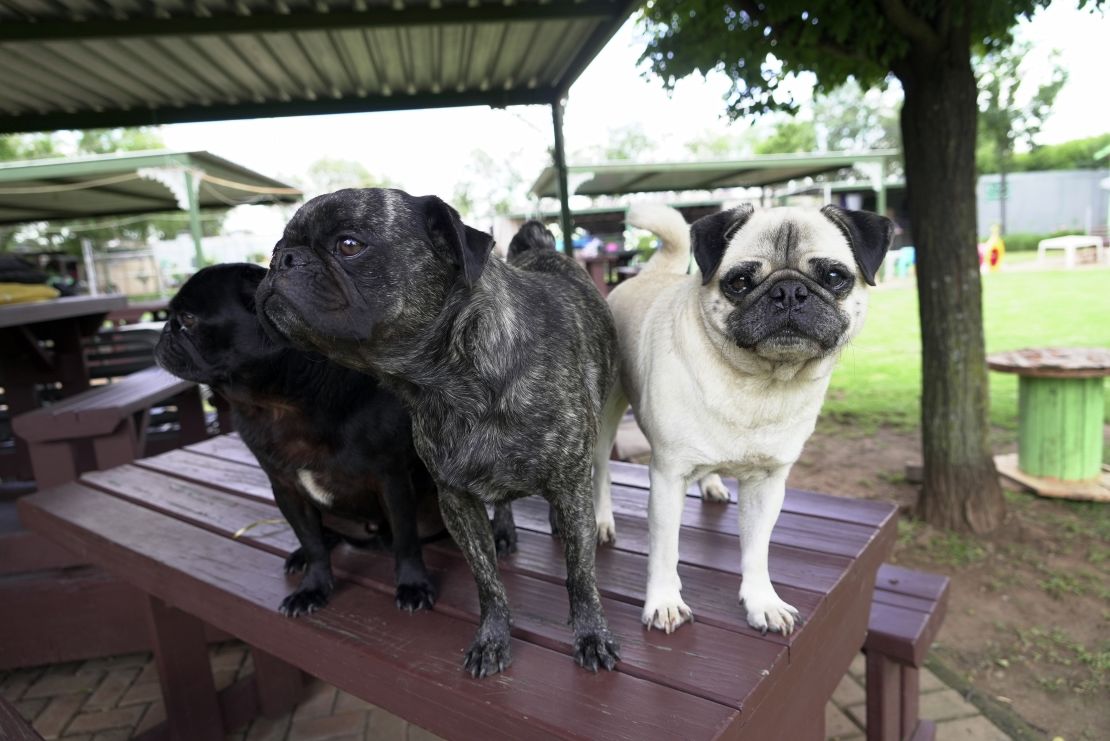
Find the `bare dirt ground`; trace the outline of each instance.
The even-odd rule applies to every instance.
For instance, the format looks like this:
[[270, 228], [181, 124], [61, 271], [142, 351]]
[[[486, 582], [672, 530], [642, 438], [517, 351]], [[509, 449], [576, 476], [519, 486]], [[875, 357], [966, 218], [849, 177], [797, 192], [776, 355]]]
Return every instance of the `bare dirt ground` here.
[[[1041, 499], [1030, 494], [1007, 492], [1008, 515], [1001, 529], [987, 536], [962, 536], [937, 530], [910, 517], [918, 488], [904, 479], [905, 463], [920, 460], [920, 441], [917, 433], [888, 429], [864, 435], [848, 425], [822, 421], [792, 473], [790, 486], [856, 497], [892, 500], [904, 507], [894, 559], [900, 564], [950, 575], [953, 582], [949, 612], [933, 651], [940, 662], [997, 705], [1012, 709], [1040, 735], [1073, 739], [1105, 739], [1110, 728], [1110, 505]], [[1009, 452], [1004, 444], [997, 452]]]

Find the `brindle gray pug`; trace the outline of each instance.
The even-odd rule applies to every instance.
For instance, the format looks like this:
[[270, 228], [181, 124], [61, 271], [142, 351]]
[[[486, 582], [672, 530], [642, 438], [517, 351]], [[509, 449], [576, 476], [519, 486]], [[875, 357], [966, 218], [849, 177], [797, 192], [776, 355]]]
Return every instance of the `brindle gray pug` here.
[[594, 574], [595, 536], [590, 458], [597, 437], [599, 414], [616, 378], [616, 339], [611, 314], [584, 271], [568, 258], [552, 250], [532, 250], [514, 257], [512, 266], [491, 256], [492, 237], [463, 224], [456, 211], [435, 196], [414, 197], [396, 189], [343, 190], [311, 200], [292, 219], [274, 250], [270, 273], [257, 291], [257, 305], [263, 318], [298, 347], [319, 351], [338, 362], [377, 376], [411, 407], [415, 446], [437, 482], [443, 517], [473, 571], [479, 590], [481, 618], [477, 635], [466, 654], [464, 668], [477, 678], [496, 673], [510, 664], [510, 615], [506, 593], [497, 573], [494, 541], [484, 506], [532, 494], [542, 495], [555, 511], [564, 542], [575, 660], [587, 669], [613, 668], [620, 654], [603, 614]]

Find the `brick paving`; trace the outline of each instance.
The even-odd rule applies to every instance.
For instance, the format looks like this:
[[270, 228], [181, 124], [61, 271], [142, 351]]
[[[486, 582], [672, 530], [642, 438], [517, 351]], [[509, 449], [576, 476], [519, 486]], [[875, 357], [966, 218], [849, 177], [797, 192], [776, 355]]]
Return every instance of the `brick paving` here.
[[[150, 655], [142, 653], [108, 658], [0, 672], [0, 694], [14, 706], [44, 738], [71, 741], [112, 741], [132, 738], [160, 723], [165, 717], [156, 668]], [[228, 741], [353, 741], [359, 739], [379, 741], [436, 741], [438, 737], [387, 712], [315, 679], [303, 701], [290, 713], [277, 718], [261, 718], [227, 736]], [[929, 670], [921, 670], [921, 716], [937, 722], [939, 741], [1001, 741], [1008, 737]], [[864, 739], [864, 664], [862, 655], [855, 660], [825, 709], [827, 738], [856, 741]], [[253, 671], [249, 650], [237, 641], [212, 647], [210, 654], [216, 688], [225, 687]]]

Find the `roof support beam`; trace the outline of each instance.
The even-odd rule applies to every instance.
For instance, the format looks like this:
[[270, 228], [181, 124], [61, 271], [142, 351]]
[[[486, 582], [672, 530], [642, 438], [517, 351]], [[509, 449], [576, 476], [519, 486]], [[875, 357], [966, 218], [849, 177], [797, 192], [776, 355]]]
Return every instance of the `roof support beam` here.
[[[6, 22], [0, 25], [0, 41], [60, 40], [71, 39], [116, 39], [120, 38], [324, 30], [347, 30], [361, 28], [466, 24], [493, 22], [601, 18], [622, 21], [638, 3], [627, 0], [585, 0], [579, 3], [518, 4], [509, 8], [499, 4], [486, 3], [473, 7], [465, 4], [434, 8], [427, 6], [408, 6], [399, 10], [386, 5], [372, 7], [362, 11], [303, 12], [286, 14], [262, 13], [248, 15], [180, 16], [161, 18], [100, 19], [83, 21], [64, 20], [45, 20], [37, 22]], [[592, 59], [597, 50], [591, 50], [585, 61]]]
[[553, 96], [550, 89], [523, 90], [380, 96], [285, 102], [275, 101], [260, 103], [218, 104], [207, 106], [194, 105], [154, 110], [134, 109], [129, 110], [85, 111], [71, 114], [53, 113], [0, 117], [0, 134], [58, 130], [156, 125], [204, 121], [248, 119], [256, 118], [389, 111], [483, 105], [498, 108], [515, 105], [550, 104]]

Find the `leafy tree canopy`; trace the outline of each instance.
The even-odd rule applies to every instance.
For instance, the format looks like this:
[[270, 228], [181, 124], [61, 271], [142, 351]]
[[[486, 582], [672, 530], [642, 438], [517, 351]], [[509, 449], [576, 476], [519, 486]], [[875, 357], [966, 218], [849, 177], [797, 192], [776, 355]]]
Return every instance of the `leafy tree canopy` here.
[[835, 0], [792, 0], [716, 2], [712, 0], [650, 0], [644, 11], [649, 40], [643, 58], [668, 87], [689, 74], [721, 71], [733, 81], [726, 102], [732, 117], [775, 110], [796, 111], [796, 102], [782, 84], [801, 72], [815, 72], [817, 93], [829, 93], [854, 78], [863, 89], [884, 85], [890, 72], [897, 74], [908, 62], [912, 42], [926, 49], [943, 47], [940, 35], [964, 25], [950, 22], [953, 12], [966, 14], [969, 41], [985, 49], [1010, 44], [1010, 31], [1017, 17], [1029, 17], [1039, 8], [1049, 5], [1049, 0], [981, 0], [961, 2], [930, 0], [884, 0], [874, 3], [854, 3], [849, 6]]

